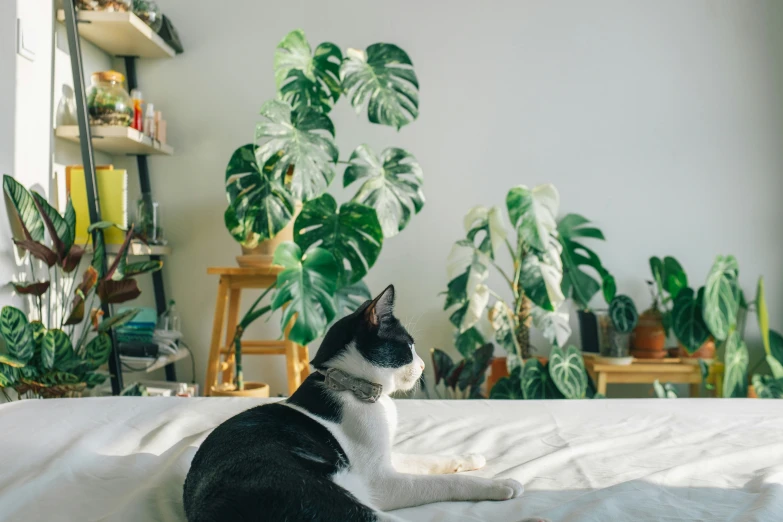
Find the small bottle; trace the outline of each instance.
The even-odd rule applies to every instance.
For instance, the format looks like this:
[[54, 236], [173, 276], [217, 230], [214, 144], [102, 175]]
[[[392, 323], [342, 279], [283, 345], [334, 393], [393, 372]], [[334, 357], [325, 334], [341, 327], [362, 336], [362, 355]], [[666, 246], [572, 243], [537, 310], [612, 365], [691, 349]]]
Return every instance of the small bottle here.
[[142, 108], [143, 98], [142, 92], [138, 89], [132, 89], [131, 96], [133, 103], [134, 114], [133, 116], [132, 127], [140, 132], [143, 131], [143, 112]]
[[160, 136], [160, 130], [162, 118], [162, 112], [160, 111], [156, 111], [155, 114], [155, 135], [152, 137], [156, 140], [161, 141]]
[[150, 137], [154, 137], [155, 131], [155, 114], [154, 105], [151, 103], [147, 103], [145, 116], [144, 121], [143, 130], [144, 134]]

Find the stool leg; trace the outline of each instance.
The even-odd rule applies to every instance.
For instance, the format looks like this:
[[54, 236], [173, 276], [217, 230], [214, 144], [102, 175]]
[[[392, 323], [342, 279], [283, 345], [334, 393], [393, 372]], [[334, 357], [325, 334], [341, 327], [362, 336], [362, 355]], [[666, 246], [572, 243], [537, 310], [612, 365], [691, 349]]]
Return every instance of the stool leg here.
[[298, 345], [299, 359], [301, 366], [300, 377], [303, 382], [309, 375], [310, 373], [309, 355], [309, 351], [307, 346]]
[[689, 396], [692, 398], [696, 398], [700, 397], [701, 384], [699, 383], [691, 383], [690, 386], [690, 392]]
[[220, 362], [220, 338], [222, 333], [226, 309], [226, 302], [228, 285], [228, 281], [222, 275], [219, 282], [212, 331], [209, 357], [207, 363], [207, 372], [204, 392], [205, 396], [210, 396], [212, 387], [217, 384], [217, 375]]
[[[241, 289], [237, 288], [233, 288], [229, 290], [229, 299], [228, 318], [225, 339], [225, 347], [230, 350], [232, 349], [232, 343], [238, 322], [239, 318], [239, 312], [241, 300]], [[234, 361], [234, 353], [232, 352], [226, 356], [222, 378], [223, 383], [232, 382], [232, 377]]]
[[597, 377], [598, 377], [597, 381], [597, 392], [605, 396], [606, 396], [607, 384], [607, 374], [604, 372], [598, 372]]

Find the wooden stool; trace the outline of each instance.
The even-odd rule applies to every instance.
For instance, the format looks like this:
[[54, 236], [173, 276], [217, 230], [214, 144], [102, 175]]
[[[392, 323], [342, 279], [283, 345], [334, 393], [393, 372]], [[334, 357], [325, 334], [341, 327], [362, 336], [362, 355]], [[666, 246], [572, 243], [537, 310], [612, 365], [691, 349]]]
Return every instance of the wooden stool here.
[[601, 364], [592, 357], [585, 354], [584, 360], [587, 371], [596, 382], [597, 392], [606, 396], [607, 385], [613, 383], [639, 383], [652, 384], [656, 379], [663, 383], [682, 383], [690, 385], [690, 397], [699, 397], [702, 378], [700, 365], [688, 364], [677, 358], [670, 358], [658, 360], [648, 359], [636, 359], [629, 365], [619, 365]]
[[[240, 267], [209, 267], [207, 273], [211, 275], [219, 275], [219, 281], [205, 385], [205, 395], [210, 396], [218, 380], [218, 373], [222, 372], [224, 383], [231, 381], [234, 364], [232, 341], [240, 316], [241, 293], [243, 289], [265, 289], [275, 284], [278, 274], [283, 268], [272, 264], [250, 268]], [[284, 341], [254, 340], [243, 340], [241, 344], [242, 348], [242, 355], [285, 355], [286, 359], [288, 387], [289, 395], [293, 393], [309, 374], [309, 355], [307, 346], [301, 346], [287, 339], [292, 323], [285, 330]], [[221, 337], [225, 339], [221, 346]]]

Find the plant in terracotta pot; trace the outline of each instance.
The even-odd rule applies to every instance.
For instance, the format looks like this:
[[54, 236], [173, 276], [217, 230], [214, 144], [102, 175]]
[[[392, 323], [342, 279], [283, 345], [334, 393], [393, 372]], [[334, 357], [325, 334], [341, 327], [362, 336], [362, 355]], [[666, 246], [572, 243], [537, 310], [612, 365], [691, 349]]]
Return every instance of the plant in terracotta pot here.
[[651, 291], [653, 300], [652, 306], [641, 314], [639, 320], [632, 337], [632, 353], [634, 357], [648, 359], [660, 359], [668, 355], [679, 356], [676, 348], [672, 354], [668, 353], [666, 344], [668, 333], [671, 327], [671, 309], [673, 302], [680, 290], [686, 287], [688, 282], [687, 277], [679, 262], [671, 256], [667, 256], [662, 259], [654, 256], [650, 258], [650, 264], [652, 279], [647, 281]]
[[482, 399], [487, 398], [482, 395], [481, 386], [485, 379], [486, 373], [492, 359], [494, 348], [492, 344], [488, 343], [475, 351], [471, 356], [463, 358], [459, 363], [455, 363], [449, 355], [438, 349], [432, 349], [431, 353], [433, 365], [434, 385], [427, 385], [426, 379], [422, 380], [423, 387], [428, 398], [433, 399]]
[[[248, 325], [262, 316], [282, 308], [281, 330], [290, 325], [289, 339], [304, 346], [323, 334], [330, 323], [370, 298], [369, 290], [362, 280], [379, 257], [384, 242], [404, 230], [425, 203], [422, 170], [414, 155], [403, 149], [391, 146], [378, 152], [365, 143], [357, 146], [346, 160], [341, 161], [329, 112], [343, 95], [358, 113], [366, 110], [370, 122], [400, 129], [418, 117], [418, 80], [408, 54], [394, 44], [376, 43], [363, 50], [349, 49], [344, 53], [334, 43], [322, 43], [313, 51], [300, 29], [287, 34], [276, 48], [274, 66], [277, 98], [261, 105], [261, 121], [256, 125], [256, 142], [236, 149], [227, 167], [225, 181], [229, 205], [224, 216], [227, 229], [244, 248], [254, 248], [265, 241], [275, 240], [265, 251], [281, 267], [269, 306], [261, 306], [260, 298], [243, 319], [233, 339], [237, 359], [236, 390], [245, 388], [241, 367], [241, 338]], [[327, 191], [337, 174], [337, 164], [346, 164], [342, 179], [344, 187], [357, 186], [358, 190], [351, 200], [340, 205]]]
[[[7, 174], [3, 180], [4, 191], [25, 239], [13, 242], [29, 255], [25, 266], [30, 269], [30, 281], [13, 283], [16, 293], [33, 301], [29, 315], [12, 306], [5, 306], [0, 313], [0, 334], [4, 342], [4, 351], [0, 351], [0, 389], [7, 399], [6, 389], [14, 389], [20, 398], [50, 398], [75, 396], [104, 382], [109, 375], [99, 370], [108, 360], [112, 347], [110, 331], [133, 318], [138, 311], [132, 309], [103, 320], [100, 309], [92, 306], [99, 303], [118, 304], [135, 299], [141, 293], [133, 276], [161, 269], [161, 261], [128, 262], [126, 253], [134, 232], [130, 230], [113, 261], [104, 273], [105, 250], [101, 233], [94, 234], [98, 241], [91, 264], [84, 267], [82, 261], [87, 245], [75, 245], [76, 216], [70, 199], [62, 216], [41, 194], [28, 191]], [[103, 229], [114, 225], [100, 221], [90, 226], [88, 230]], [[43, 231], [48, 232], [48, 241]]]

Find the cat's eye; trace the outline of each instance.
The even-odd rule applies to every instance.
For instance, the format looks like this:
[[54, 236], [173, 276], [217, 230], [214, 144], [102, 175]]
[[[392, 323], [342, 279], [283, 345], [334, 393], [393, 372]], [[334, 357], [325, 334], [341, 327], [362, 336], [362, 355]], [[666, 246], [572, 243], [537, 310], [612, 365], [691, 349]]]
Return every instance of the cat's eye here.
[[415, 351], [415, 347], [414, 343], [409, 343], [409, 348], [412, 350], [410, 351]]

